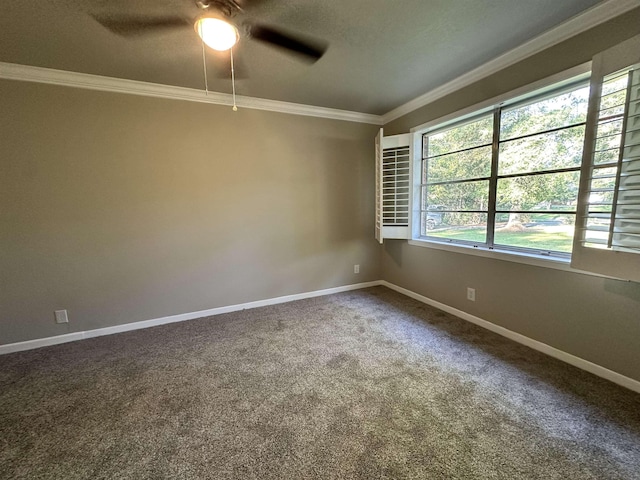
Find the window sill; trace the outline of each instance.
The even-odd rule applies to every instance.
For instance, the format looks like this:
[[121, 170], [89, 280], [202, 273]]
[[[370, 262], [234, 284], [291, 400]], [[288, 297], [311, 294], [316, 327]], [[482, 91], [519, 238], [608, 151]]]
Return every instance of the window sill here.
[[573, 273], [612, 279], [616, 278], [571, 268], [569, 259], [546, 256], [520, 252], [491, 249], [484, 247], [459, 244], [452, 244], [448, 242], [440, 242], [432, 240], [420, 239], [412, 239], [408, 241], [409, 245], [426, 248], [430, 248], [448, 251], [462, 254], [466, 254], [529, 265], [559, 270]]

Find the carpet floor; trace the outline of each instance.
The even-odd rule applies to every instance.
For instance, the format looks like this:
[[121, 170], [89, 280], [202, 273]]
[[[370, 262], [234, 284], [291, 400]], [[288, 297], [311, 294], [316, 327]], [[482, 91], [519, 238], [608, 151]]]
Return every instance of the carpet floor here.
[[378, 287], [249, 310], [1, 356], [0, 361], [0, 479], [591, 479], [640, 479], [640, 395], [603, 380], [385, 288]]

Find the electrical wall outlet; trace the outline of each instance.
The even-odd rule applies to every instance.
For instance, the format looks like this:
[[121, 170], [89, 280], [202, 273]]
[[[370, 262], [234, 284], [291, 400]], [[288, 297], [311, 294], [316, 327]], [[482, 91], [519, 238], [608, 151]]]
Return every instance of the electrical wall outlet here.
[[53, 313], [55, 314], [55, 319], [56, 323], [60, 324], [69, 322], [68, 317], [67, 310], [57, 310]]
[[476, 298], [475, 297], [476, 292], [474, 288], [469, 288], [468, 286], [467, 291], [467, 299], [471, 301], [475, 301]]
[[359, 274], [360, 272], [360, 266], [359, 264], [355, 264], [354, 267], [354, 274]]

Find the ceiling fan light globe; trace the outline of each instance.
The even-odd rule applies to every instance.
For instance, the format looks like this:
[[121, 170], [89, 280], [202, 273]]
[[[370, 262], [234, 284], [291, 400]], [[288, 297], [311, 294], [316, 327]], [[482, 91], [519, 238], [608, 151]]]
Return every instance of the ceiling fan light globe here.
[[200, 17], [195, 24], [195, 29], [198, 34], [206, 45], [215, 50], [220, 51], [226, 51], [235, 45], [239, 38], [238, 30], [235, 26], [219, 18], [211, 17]]

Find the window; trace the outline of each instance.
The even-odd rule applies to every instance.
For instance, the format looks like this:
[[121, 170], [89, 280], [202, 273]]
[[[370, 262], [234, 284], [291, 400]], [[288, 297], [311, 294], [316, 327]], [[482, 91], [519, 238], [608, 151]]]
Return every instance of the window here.
[[441, 128], [437, 127], [422, 134], [420, 236], [435, 240], [568, 258], [572, 248], [589, 93], [586, 80], [553, 91], [531, 96], [525, 100], [502, 106]]
[[[467, 252], [473, 249], [457, 249], [455, 245], [474, 247], [479, 255], [565, 269], [570, 268], [640, 282], [640, 39], [639, 35], [594, 56], [588, 85], [585, 75], [567, 80], [568, 74], [586, 74], [584, 65], [557, 75], [565, 80], [542, 90], [507, 100], [503, 97], [446, 117], [436, 123], [413, 128], [411, 134], [385, 136], [381, 128], [376, 140], [376, 237], [381, 243], [386, 239], [419, 240], [411, 244]], [[551, 263], [540, 257], [561, 261]]]

